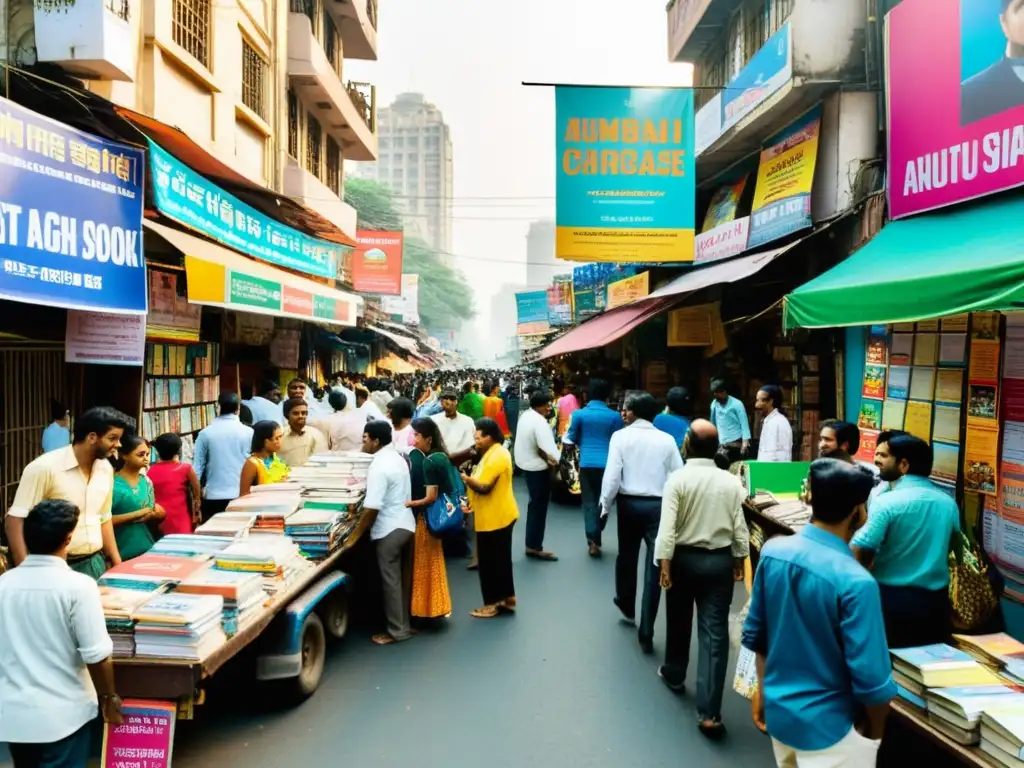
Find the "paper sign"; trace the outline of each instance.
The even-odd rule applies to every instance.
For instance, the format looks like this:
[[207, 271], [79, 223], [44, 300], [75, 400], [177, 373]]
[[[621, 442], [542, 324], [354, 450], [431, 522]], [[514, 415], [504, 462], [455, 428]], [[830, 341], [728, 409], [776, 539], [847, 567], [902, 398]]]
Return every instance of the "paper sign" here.
[[907, 403], [903, 430], [926, 441], [931, 441], [931, 428], [932, 406], [931, 402], [911, 401]]
[[937, 332], [939, 329], [939, 319], [931, 319], [929, 320], [924, 320], [917, 322], [916, 327], [917, 331], [922, 332]]
[[936, 405], [934, 411], [935, 415], [934, 420], [933, 439], [937, 441], [945, 441], [959, 443], [960, 439], [960, 408], [950, 405]]
[[65, 357], [67, 363], [84, 363], [108, 365], [143, 366], [145, 349], [146, 316], [140, 315], [114, 314], [68, 310], [66, 324]]
[[885, 365], [887, 361], [887, 344], [885, 336], [881, 335], [871, 335], [868, 339], [866, 353], [866, 363], [870, 365]]
[[959, 444], [935, 442], [933, 446], [933, 464], [932, 477], [955, 482], [958, 476], [960, 451]]
[[933, 399], [935, 382], [936, 368], [915, 366], [912, 371], [910, 389], [910, 398], [920, 400], [925, 400], [929, 401]]
[[175, 725], [176, 705], [171, 702], [126, 699], [122, 703], [121, 711], [124, 719], [122, 724], [104, 726], [101, 768], [119, 768], [131, 766], [144, 766], [148, 768], [170, 768]]
[[939, 402], [952, 403], [959, 405], [962, 400], [963, 386], [963, 373], [961, 370], [939, 369], [937, 375], [935, 394], [935, 401]]
[[969, 372], [969, 379], [973, 381], [994, 383], [998, 380], [999, 366], [999, 341], [983, 340], [974, 340], [971, 346]]
[[911, 363], [914, 344], [914, 335], [909, 333], [894, 333], [892, 337], [892, 342], [890, 354], [890, 365], [908, 365]]
[[904, 399], [909, 398], [909, 389], [911, 369], [906, 366], [890, 366], [888, 378], [887, 397], [891, 398]]
[[1000, 313], [993, 311], [989, 312], [972, 312], [972, 317], [971, 334], [973, 339], [997, 340], [999, 337], [999, 329]]
[[876, 398], [881, 398], [885, 396], [885, 384], [886, 366], [870, 364], [865, 366], [864, 381], [862, 391], [863, 397]]
[[966, 357], [966, 333], [942, 333], [940, 339], [939, 363], [942, 365], [964, 365]]
[[873, 465], [879, 432], [880, 431], [868, 429], [863, 429], [860, 433], [860, 440], [859, 449], [853, 458]]
[[858, 422], [858, 426], [862, 428], [878, 430], [881, 426], [882, 408], [882, 400], [862, 399], [861, 408]]
[[1000, 490], [999, 497], [1000, 511], [1003, 516], [1019, 522], [1024, 522], [1024, 466], [1014, 463], [1002, 462], [1000, 469], [999, 482]]
[[944, 333], [949, 332], [959, 332], [966, 333], [968, 329], [969, 314], [958, 315], [942, 318], [941, 323], [941, 329]]
[[915, 337], [914, 353], [913, 360], [915, 365], [928, 366], [932, 366], [936, 364], [938, 355], [938, 334], [934, 333], [918, 333]]
[[904, 425], [906, 408], [907, 404], [907, 400], [891, 399], [885, 399], [882, 413], [881, 428], [884, 430], [904, 430]]
[[995, 421], [997, 413], [997, 402], [996, 387], [988, 385], [970, 383], [968, 387], [968, 418]]
[[1024, 423], [1007, 421], [1003, 425], [1002, 461], [1024, 465]]
[[990, 427], [973, 424], [968, 424], [965, 443], [965, 490], [995, 495], [996, 491], [996, 470], [998, 454], [998, 430], [994, 425]]

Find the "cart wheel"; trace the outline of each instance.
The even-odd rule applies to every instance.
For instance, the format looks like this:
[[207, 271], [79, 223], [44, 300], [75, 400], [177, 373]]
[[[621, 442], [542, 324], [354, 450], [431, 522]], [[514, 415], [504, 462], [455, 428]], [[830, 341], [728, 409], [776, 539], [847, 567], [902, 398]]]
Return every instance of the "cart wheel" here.
[[298, 676], [288, 682], [292, 701], [298, 703], [306, 699], [314, 693], [318, 686], [324, 670], [326, 647], [326, 639], [324, 626], [319, 616], [315, 613], [310, 613], [304, 621], [301, 638], [301, 649], [302, 663], [301, 670]]
[[326, 600], [322, 612], [321, 618], [327, 633], [332, 639], [341, 640], [346, 636], [349, 625], [349, 614], [348, 595], [342, 586], [336, 589]]

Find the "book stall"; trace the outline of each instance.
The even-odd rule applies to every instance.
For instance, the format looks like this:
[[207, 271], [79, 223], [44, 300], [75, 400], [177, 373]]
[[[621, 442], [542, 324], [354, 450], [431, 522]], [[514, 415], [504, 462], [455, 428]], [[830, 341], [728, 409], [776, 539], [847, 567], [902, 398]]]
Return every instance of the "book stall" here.
[[[174, 718], [192, 719], [194, 705], [202, 703], [202, 684], [251, 643], [258, 642], [258, 679], [285, 682], [283, 694], [299, 701], [315, 692], [321, 676], [327, 635], [340, 640], [347, 628], [346, 575], [339, 570], [345, 553], [357, 543], [363, 532], [360, 521], [370, 454], [354, 453], [314, 455], [306, 466], [295, 468], [287, 482], [254, 487], [252, 494], [233, 501], [225, 512], [213, 516], [193, 533], [163, 536], [148, 553], [109, 570], [99, 581], [107, 626], [113, 641], [118, 692], [137, 710], [173, 705], [166, 731], [172, 735]], [[123, 729], [107, 726], [108, 736], [116, 730], [119, 749], [139, 747]], [[266, 632], [276, 622], [280, 631]]]

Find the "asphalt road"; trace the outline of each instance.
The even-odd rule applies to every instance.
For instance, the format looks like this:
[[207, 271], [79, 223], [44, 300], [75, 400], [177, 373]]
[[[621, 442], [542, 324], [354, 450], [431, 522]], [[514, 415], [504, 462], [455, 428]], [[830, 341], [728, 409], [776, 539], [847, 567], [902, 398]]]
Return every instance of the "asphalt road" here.
[[[634, 630], [619, 623], [612, 603], [615, 544], [614, 524], [609, 525], [604, 558], [595, 561], [587, 556], [579, 508], [552, 506], [546, 546], [560, 555], [559, 563], [527, 561], [522, 557], [522, 525], [518, 526], [514, 550], [519, 613], [514, 617], [483, 621], [466, 615], [481, 602], [477, 577], [458, 560], [448, 563], [455, 611], [442, 630], [423, 632], [405, 644], [380, 648], [369, 643], [370, 627], [354, 627], [346, 639], [331, 649], [321, 686], [312, 698], [294, 710], [270, 712], [237, 673], [225, 675], [193, 722], [179, 723], [174, 758], [176, 768], [275, 766], [334, 764], [406, 768], [410, 765], [503, 768], [579, 765], [591, 768], [622, 768], [690, 765], [762, 767], [774, 765], [770, 743], [750, 722], [748, 703], [730, 690], [732, 664], [722, 713], [729, 732], [723, 743], [710, 743], [697, 732], [692, 696], [677, 697], [666, 689], [656, 675], [664, 637], [663, 609], [658, 624], [654, 656], [642, 655]], [[517, 493], [525, 517], [525, 486], [518, 482]], [[744, 591], [738, 584], [734, 611], [742, 606]], [[696, 678], [695, 637], [689, 683]], [[0, 766], [10, 765], [0, 746]]]

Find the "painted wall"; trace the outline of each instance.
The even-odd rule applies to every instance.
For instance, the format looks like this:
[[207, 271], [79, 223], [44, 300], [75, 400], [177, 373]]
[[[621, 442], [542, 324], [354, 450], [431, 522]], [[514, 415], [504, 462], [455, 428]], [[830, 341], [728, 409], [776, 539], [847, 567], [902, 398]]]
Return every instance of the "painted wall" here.
[[826, 98], [822, 105], [822, 121], [812, 200], [812, 212], [815, 222], [827, 219], [851, 206], [855, 201], [855, 184], [862, 165], [878, 156], [878, 103], [876, 94], [868, 92], [837, 92]]
[[865, 364], [868, 328], [862, 327], [850, 327], [845, 329], [845, 359], [844, 398], [845, 420], [856, 423], [860, 408]]

